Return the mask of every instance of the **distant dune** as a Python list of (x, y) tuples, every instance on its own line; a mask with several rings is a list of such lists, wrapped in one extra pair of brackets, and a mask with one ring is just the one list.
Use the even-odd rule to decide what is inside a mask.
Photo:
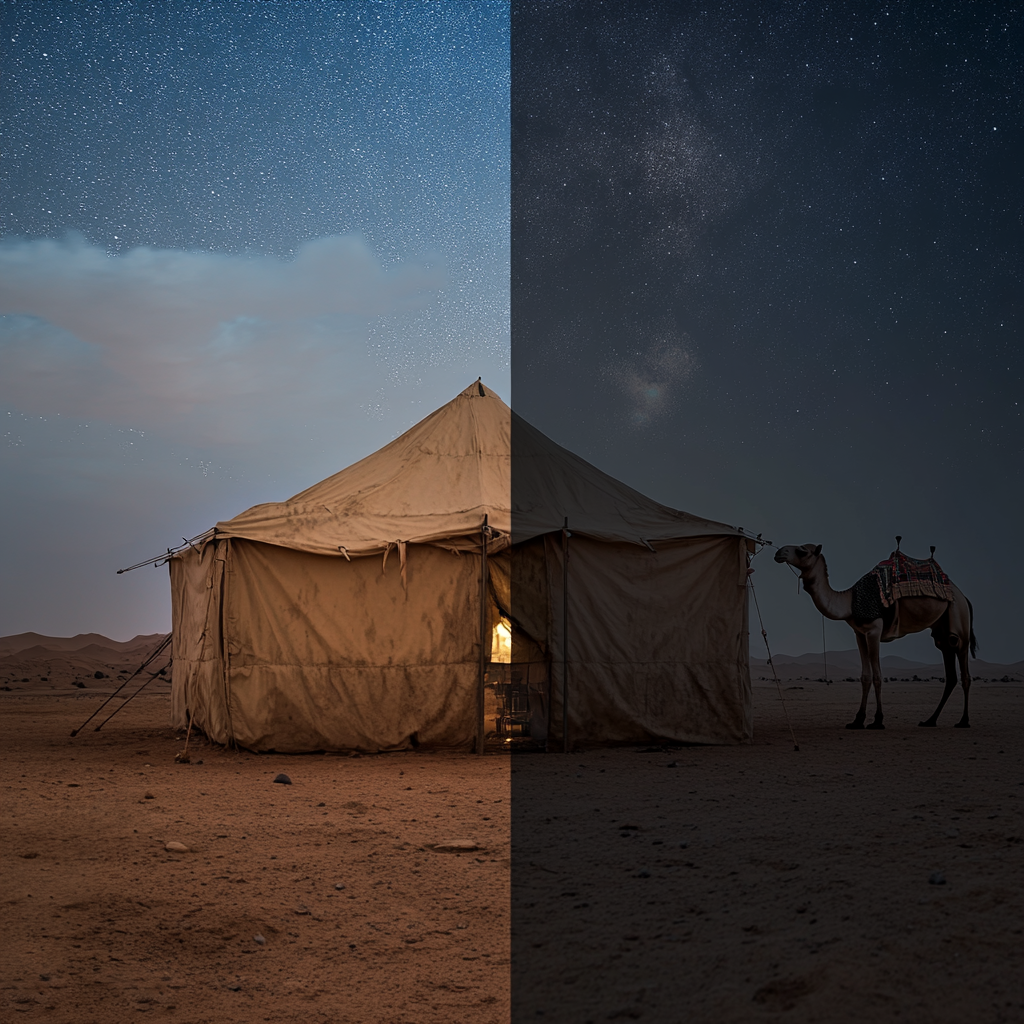
[[(79, 634), (73, 637), (51, 637), (31, 632), (0, 638), (0, 692), (30, 693), (78, 692), (82, 690), (110, 692), (131, 674), (158, 646), (167, 634), (139, 635), (127, 641), (116, 641), (96, 633)], [(139, 678), (140, 683), (153, 671), (167, 669), (169, 652), (164, 651)], [(149, 685), (155, 690), (169, 687), (169, 673), (165, 672)]]
[(21, 652), (34, 647), (40, 647), (49, 651), (79, 651), (93, 645), (120, 652), (133, 651), (151, 648), (167, 634), (138, 635), (130, 640), (121, 642), (96, 633), (79, 634), (73, 637), (51, 637), (32, 632), (27, 632), (22, 634), (0, 637), (0, 657)]

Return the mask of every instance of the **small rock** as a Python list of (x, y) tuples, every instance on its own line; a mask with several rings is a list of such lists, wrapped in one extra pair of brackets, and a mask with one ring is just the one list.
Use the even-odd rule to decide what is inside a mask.
[(266, 944), (266, 938), (261, 934), (257, 934), (253, 936), (253, 941), (262, 946)]
[(39, 854), (35, 851), (30, 851), (19, 855), (24, 859), (33, 859), (38, 858)]
[(236, 992), (241, 990), (241, 985), (236, 983), (237, 984), (232, 984), (227, 986), (228, 990)]
[(165, 844), (164, 849), (169, 852), (184, 853), (190, 852), (189, 848), (181, 842), (175, 841), (170, 841)]
[(677, 768), (679, 765), (678, 761), (674, 761), (669, 763), (668, 763), (666, 767), (671, 768)]
[(436, 852), (468, 852), (478, 850), (482, 847), (474, 841), (465, 839), (451, 839), (434, 845), (433, 848)]
[(301, 916), (308, 915), (312, 914), (309, 908), (301, 904), (294, 908), (294, 913)]
[(936, 885), (946, 885), (946, 879), (943, 873), (939, 872), (933, 872), (928, 879), (929, 884)]
[(154, 795), (150, 792), (147, 791), (144, 795), (144, 799), (149, 800), (155, 799)]
[(291, 785), (292, 781), (288, 775), (283, 773), (279, 773), (273, 780), (273, 783)]
[(325, 807), (327, 803), (323, 802), (319, 802), (317, 806), (320, 807)]
[(649, 871), (643, 870), (637, 873), (636, 877), (641, 878), (650, 878), (651, 874)]
[(335, 890), (336, 890), (340, 891), (345, 889), (346, 885), (342, 883), (338, 883), (334, 886)]

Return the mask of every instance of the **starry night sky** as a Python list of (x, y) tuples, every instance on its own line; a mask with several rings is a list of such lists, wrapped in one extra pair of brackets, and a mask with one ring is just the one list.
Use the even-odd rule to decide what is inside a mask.
[[(1005, 662), (1024, 658), (1021, 596), (1022, 337), (1021, 18), (1014, 4), (810, 4), (566, 3), (514, 1), (512, 9), (512, 247), (513, 389), (516, 409), (555, 439), (660, 501), (787, 543), (822, 543), (835, 587), (847, 587), (896, 546), (919, 558), (934, 544), (939, 562), (974, 603), (981, 658)], [(756, 560), (755, 579), (774, 651), (795, 654), (821, 649), (821, 619), (768, 550)], [(920, 635), (887, 647), (882, 653), (935, 660), (930, 638)], [(830, 649), (856, 646), (845, 624), (828, 624)], [(764, 656), (755, 625), (751, 652)]]
[(29, 630), (57, 635), (97, 629), (120, 639), (169, 627), (166, 570), (113, 573), (260, 501), (282, 499), (374, 450), (481, 376), (507, 397), (509, 390), (509, 18), (504, 0), (370, 2), (66, 3), (1, 4), (0, 131), (5, 142), (0, 184), (0, 399), (4, 594), (0, 635)]
[[(822, 542), (836, 586), (846, 586), (891, 550), (897, 532), (912, 555), (936, 543), (938, 560), (974, 602), (983, 658), (1021, 659), (1018, 526), (1022, 492), (1020, 16), (1011, 5), (745, 4), (512, 3), (510, 218), (509, 4), (506, 3), (3, 4), (0, 120), (6, 145), (0, 179), (0, 356), (5, 597), (0, 632), (99, 630), (118, 637), (167, 627), (164, 571), (112, 572), (255, 502), (283, 498), (382, 444), (480, 375), (552, 437), (659, 500), (787, 542)], [(755, 576), (775, 650), (798, 654), (820, 645), (821, 620), (767, 552)], [(886, 652), (930, 657), (929, 640), (916, 637)], [(829, 647), (852, 647), (848, 629), (829, 624)]]

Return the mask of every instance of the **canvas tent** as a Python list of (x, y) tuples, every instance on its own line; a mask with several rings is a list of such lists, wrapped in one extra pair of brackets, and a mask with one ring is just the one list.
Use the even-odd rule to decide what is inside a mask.
[[(484, 680), (498, 623), (507, 622), (512, 632), (510, 679), (518, 679), (520, 699), (528, 698), (529, 735), (547, 745), (659, 740), (741, 742), (751, 735), (745, 583), (749, 541), (738, 530), (661, 506), (568, 452), (513, 414), (497, 395), (478, 382), (381, 450), (286, 501), (259, 505), (223, 523), (170, 559), (174, 645), (172, 712), (176, 727), (191, 721), (217, 742), (277, 751), (470, 748), (501, 729), (502, 702), (511, 690)], [(568, 693), (568, 729), (563, 728), (562, 699)]]

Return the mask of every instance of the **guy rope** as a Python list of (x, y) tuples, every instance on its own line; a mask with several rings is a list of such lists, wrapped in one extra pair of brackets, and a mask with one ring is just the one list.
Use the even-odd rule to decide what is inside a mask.
[(752, 578), (753, 569), (748, 568), (747, 583), (754, 601), (755, 607), (759, 622), (761, 634), (763, 638), (768, 656), (768, 663), (771, 667), (774, 679), (783, 709), (795, 752), (799, 752), (799, 746), (797, 742), (781, 687), (780, 681), (778, 677), (771, 652), (767, 634), (760, 611)]

